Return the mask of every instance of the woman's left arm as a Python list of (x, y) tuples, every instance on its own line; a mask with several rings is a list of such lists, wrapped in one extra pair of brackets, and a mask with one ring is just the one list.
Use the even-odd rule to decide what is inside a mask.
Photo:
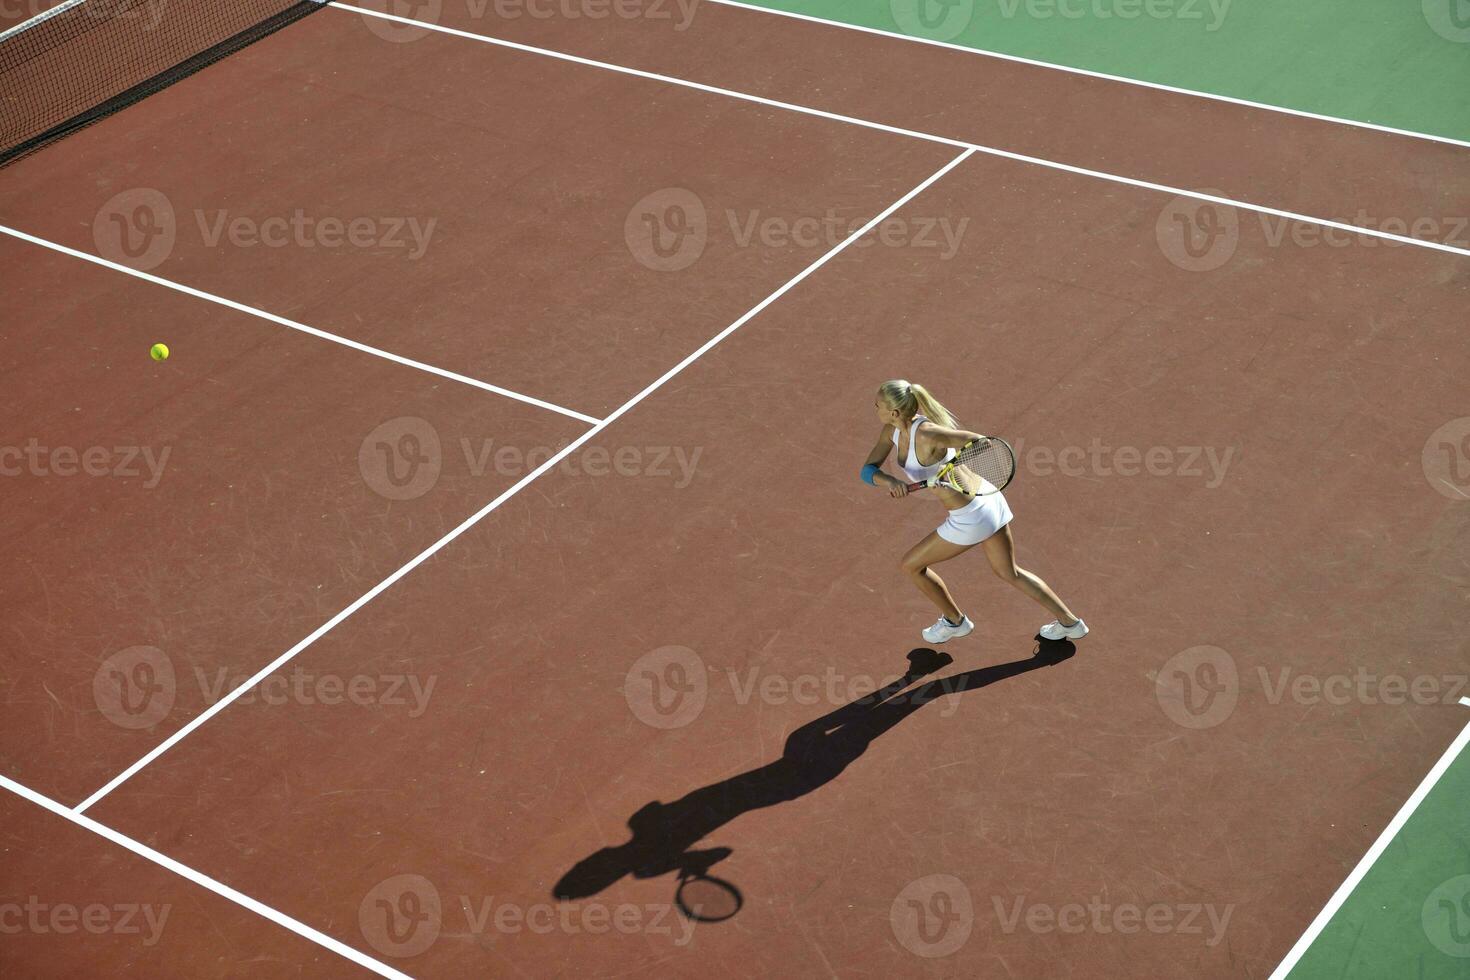
[(972, 431), (950, 428), (931, 423), (922, 428), (921, 432), (930, 438), (934, 447), (944, 449), (958, 449), (973, 441), (987, 439), (984, 435)]

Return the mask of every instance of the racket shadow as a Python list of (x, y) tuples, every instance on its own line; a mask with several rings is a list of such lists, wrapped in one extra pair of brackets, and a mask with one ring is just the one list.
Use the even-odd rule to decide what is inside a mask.
[(698, 841), (744, 813), (797, 799), (835, 779), (878, 738), (927, 705), (947, 697), (958, 696), (1043, 667), (1059, 664), (1075, 655), (1075, 647), (1070, 641), (1048, 641), (1038, 637), (1031, 657), (912, 685), (952, 663), (952, 657), (923, 647), (908, 654), (910, 668), (904, 676), (872, 694), (839, 707), (797, 729), (787, 739), (781, 759), (693, 791), (671, 803), (649, 802), (627, 820), (632, 837), (627, 843), (601, 849), (578, 862), (553, 887), (553, 897), (565, 901), (593, 896), (628, 875), (641, 880), (677, 872), (679, 882), (707, 878), (710, 867), (733, 852), (728, 848), (693, 850)]

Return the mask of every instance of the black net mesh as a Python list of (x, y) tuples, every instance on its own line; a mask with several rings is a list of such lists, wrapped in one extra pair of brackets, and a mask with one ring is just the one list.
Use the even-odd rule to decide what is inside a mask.
[(140, 100), (325, 5), (314, 0), (70, 0), (0, 35), (0, 166)]

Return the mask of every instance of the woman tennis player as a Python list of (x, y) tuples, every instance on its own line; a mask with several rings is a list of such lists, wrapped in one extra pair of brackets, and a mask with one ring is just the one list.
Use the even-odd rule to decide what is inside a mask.
[[(981, 545), (995, 574), (1044, 606), (1057, 619), (1041, 628), (1040, 636), (1052, 640), (1082, 638), (1089, 630), (1041, 578), (1015, 564), (1013, 537), (1009, 525), (1013, 515), (1001, 491), (961, 464), (950, 473), (954, 488), (940, 483), (933, 489), (949, 513), (946, 520), (906, 553), (900, 564), (922, 593), (940, 609), (942, 618), (921, 632), (926, 642), (939, 643), (971, 633), (975, 624), (960, 610), (947, 586), (931, 567)], [(912, 482), (931, 480), (963, 447), (987, 437), (958, 428), (951, 414), (920, 385), (894, 379), (879, 386), (875, 408), (883, 429), (861, 472), (865, 482), (885, 488), (892, 498), (905, 497), (910, 485), (880, 470), (892, 449), (897, 448), (899, 466)]]

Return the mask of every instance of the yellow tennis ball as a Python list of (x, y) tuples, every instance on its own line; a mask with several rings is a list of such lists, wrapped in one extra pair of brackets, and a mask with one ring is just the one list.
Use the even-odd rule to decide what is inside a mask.
[(168, 359), (170, 352), (166, 344), (156, 343), (150, 348), (150, 356), (156, 361), (162, 361)]

